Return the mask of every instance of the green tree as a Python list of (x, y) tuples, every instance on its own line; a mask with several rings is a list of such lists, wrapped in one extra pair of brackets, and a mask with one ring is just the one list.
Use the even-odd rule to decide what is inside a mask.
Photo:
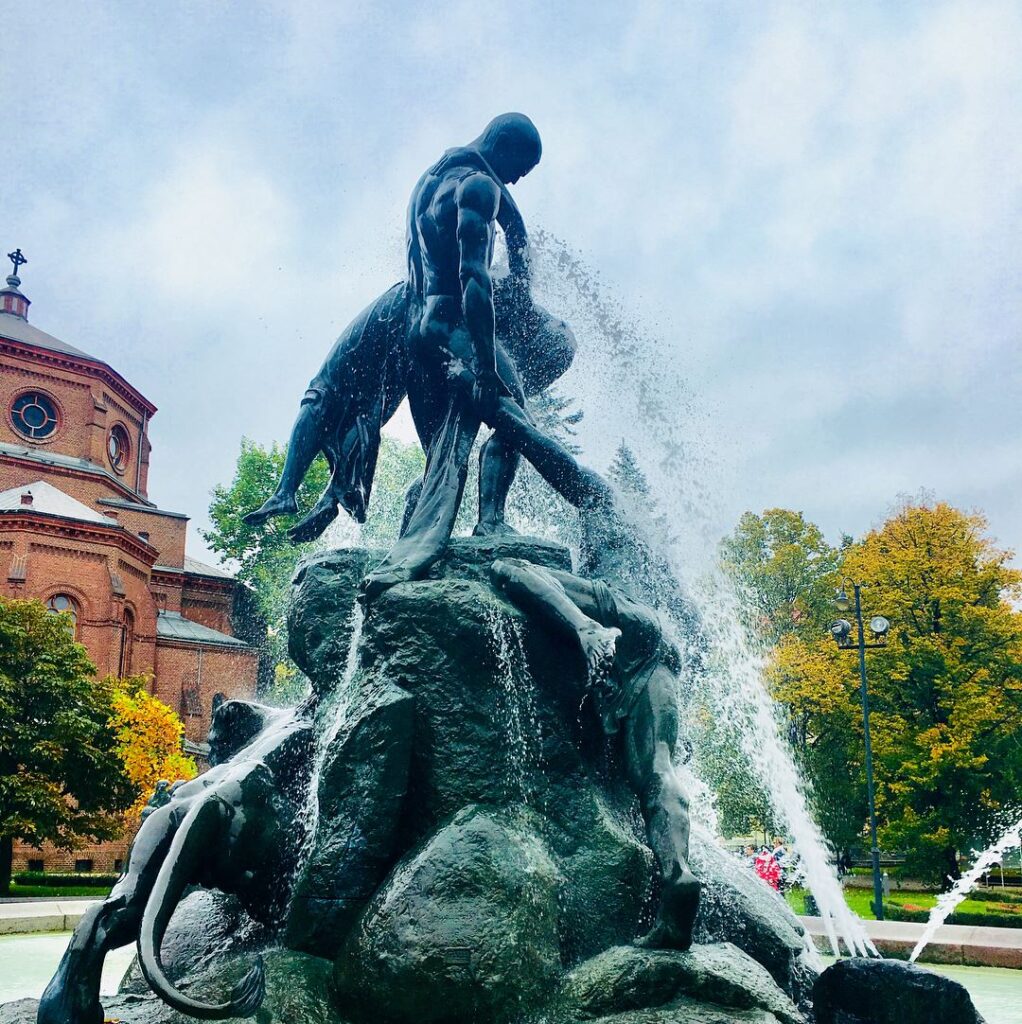
[[(821, 637), (834, 615), (831, 603), (841, 552), (828, 544), (819, 528), (798, 511), (774, 508), (757, 515), (748, 511), (740, 519), (733, 533), (721, 541), (720, 566), (746, 599), (747, 627), (770, 649), (789, 636)], [(843, 731), (834, 729), (835, 720), (829, 719), (827, 733), (812, 732), (821, 728), (802, 705), (785, 700), (789, 739), (805, 776), (814, 784), (813, 804), (819, 824), (834, 846), (845, 847), (857, 843), (862, 822), (857, 776), (851, 779), (841, 759), (849, 755), (853, 740), (846, 720)], [(720, 775), (715, 789), (743, 795), (748, 813), (755, 814), (763, 782), (749, 777), (747, 768), (726, 757), (719, 759)], [(732, 749), (727, 723), (714, 723), (715, 741), (726, 751)]]
[(13, 843), (17, 839), (37, 846), (47, 841), (67, 850), (84, 841), (100, 841), (115, 837), (122, 827), (120, 814), (132, 805), (138, 792), (126, 775), (120, 751), (112, 680), (96, 681), (96, 670), (83, 646), (75, 642), (67, 614), (53, 615), (38, 601), (0, 599), (0, 894), (9, 893)]
[(616, 451), (607, 473), (608, 478), (623, 491), (643, 497), (650, 497), (650, 487), (648, 481), (635, 456), (626, 442), (622, 440)]
[[(1016, 608), (1022, 593), (1022, 572), (1010, 567), (1010, 553), (1001, 550), (986, 536), (987, 524), (981, 515), (964, 513), (944, 503), (904, 505), (883, 524), (844, 552), (840, 571), (864, 585), (864, 616), (883, 614), (893, 623), (887, 646), (868, 652), (868, 673), (880, 843), (885, 849), (905, 852), (909, 870), (940, 882), (958, 876), (957, 851), (992, 840), (1008, 818), (1019, 813), (1022, 789), (1022, 614)], [(772, 679), (775, 695), (806, 719), (809, 742), (832, 762), (830, 779), (853, 776), (861, 786), (863, 741), (855, 657), (837, 650), (829, 636), (788, 634), (776, 650)]]
[[(275, 698), (287, 703), (300, 695), (303, 682), (288, 657), (285, 618), (291, 579), (300, 556), (323, 545), (323, 540), (296, 546), (287, 538), (287, 531), (300, 517), (278, 517), (257, 528), (243, 522), (244, 514), (260, 505), (277, 484), (286, 456), (286, 446), (275, 443), (267, 447), (243, 438), (232, 484), (214, 488), (210, 509), (211, 529), (202, 533), (205, 541), (221, 560), (236, 565), (238, 577), (252, 587), (258, 609), (267, 623), (269, 654), (272, 667), (271, 689)], [(383, 436), (366, 523), (361, 527), (361, 541), (371, 546), (388, 547), (398, 535), (403, 514), (405, 490), (423, 473), (424, 459), (420, 448)], [(297, 495), (300, 510), (307, 510), (318, 498), (330, 478), (327, 463), (321, 456), (314, 461)], [(339, 521), (342, 527), (356, 529), (342, 510)]]
[(801, 512), (775, 508), (758, 515), (747, 511), (741, 518), (734, 532), (721, 543), (721, 562), (725, 573), (738, 583), (751, 601), (754, 627), (767, 643), (774, 644), (784, 635), (801, 632), (816, 633), (834, 617), (831, 600), (837, 578), (840, 551), (830, 546), (817, 526), (806, 519)]

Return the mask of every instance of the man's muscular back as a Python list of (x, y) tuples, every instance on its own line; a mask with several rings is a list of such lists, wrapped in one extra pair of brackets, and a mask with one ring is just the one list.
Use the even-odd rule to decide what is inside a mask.
[(460, 297), (462, 293), (460, 280), (461, 254), (458, 235), (459, 215), (468, 201), (474, 212), (482, 218), (485, 237), (479, 240), (483, 250), (479, 254), (487, 270), (492, 257), (494, 228), (497, 202), (493, 201), (491, 210), (486, 209), (492, 196), (499, 200), (499, 187), (476, 167), (455, 164), (444, 167), (446, 158), (425, 173), (417, 185), (410, 200), (409, 233), (409, 278), (420, 298), (442, 295)]

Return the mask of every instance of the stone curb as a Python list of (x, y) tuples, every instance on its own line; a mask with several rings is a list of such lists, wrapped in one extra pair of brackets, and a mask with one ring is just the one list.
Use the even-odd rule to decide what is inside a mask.
[(61, 931), (71, 931), (90, 907), (99, 900), (74, 900), (48, 901), (0, 904), (0, 935)]
[[(1022, 969), (1022, 929), (973, 926), (945, 925), (938, 929), (934, 937), (920, 955), (919, 962), (969, 966), (983, 966)], [(884, 955), (899, 959), (907, 959), (925, 928), (921, 923), (865, 920), (863, 924), (871, 940)], [(800, 919), (820, 952), (830, 953), (830, 947), (820, 917), (801, 917)]]

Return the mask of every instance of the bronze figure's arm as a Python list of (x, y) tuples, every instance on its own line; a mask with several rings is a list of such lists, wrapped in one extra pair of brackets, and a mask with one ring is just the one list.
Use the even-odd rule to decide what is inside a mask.
[(473, 174), (459, 185), (456, 196), (458, 210), (457, 235), (459, 258), (459, 277), (464, 321), (472, 341), (477, 364), (477, 397), (485, 407), (491, 405), (496, 395), (497, 379), (495, 344), (495, 322), (492, 281), (489, 269), (490, 246), (494, 222), (500, 201), (500, 190), (487, 175)]

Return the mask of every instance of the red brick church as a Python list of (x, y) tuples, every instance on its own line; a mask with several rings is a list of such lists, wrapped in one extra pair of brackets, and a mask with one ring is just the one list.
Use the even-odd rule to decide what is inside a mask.
[[(254, 696), (259, 666), (259, 628), (247, 590), (225, 572), (186, 555), (187, 515), (158, 507), (147, 494), (150, 447), (147, 427), (157, 408), (110, 365), (36, 328), (28, 319), (29, 300), (20, 290), (19, 268), (23, 260), (19, 250), (9, 255), (15, 267), (0, 294), (0, 593), (11, 598), (38, 598), (54, 610), (70, 610), (78, 637), (103, 675), (150, 674), (153, 693), (180, 714), (185, 724), (186, 748), (201, 757), (216, 696)], [(15, 847), (15, 867), (111, 870), (123, 854), (115, 843), (66, 854)]]

